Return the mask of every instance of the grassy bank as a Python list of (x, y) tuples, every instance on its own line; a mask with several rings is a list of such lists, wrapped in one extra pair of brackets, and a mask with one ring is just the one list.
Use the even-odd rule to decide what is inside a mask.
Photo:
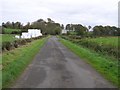
[(103, 55), (101, 55), (97, 53), (86, 48), (81, 47), (83, 46), (78, 46), (78, 45), (73, 43), (70, 41), (64, 39), (60, 39), (60, 43), (61, 42), (67, 47), (81, 58), (91, 65), (92, 66), (99, 72), (107, 79), (113, 83), (114, 84), (120, 87), (120, 85), (118, 81), (118, 61), (116, 60), (114, 60)]
[(3, 53), (2, 58), (2, 63), (3, 67), (2, 72), (2, 85), (3, 83), (2, 87), (4, 87), (2, 88), (9, 87), (11, 83), (15, 81), (16, 79), (24, 70), (31, 61), (33, 58), (44, 44), (46, 42), (47, 38), (41, 38), (43, 39), (39, 39), (27, 44), (27, 45), (22, 46), (13, 50)]

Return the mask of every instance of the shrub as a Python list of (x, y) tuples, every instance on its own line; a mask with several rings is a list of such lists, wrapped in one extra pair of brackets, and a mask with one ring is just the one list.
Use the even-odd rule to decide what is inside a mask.
[(11, 42), (7, 41), (8, 42), (3, 42), (2, 45), (2, 50), (6, 50), (5, 49), (9, 51), (10, 50), (14, 47), (13, 46)]
[(25, 39), (27, 43), (28, 42), (32, 42), (32, 39)]
[(21, 45), (25, 45), (27, 43), (32, 42), (32, 40), (40, 39), (41, 38), (46, 37), (45, 34), (44, 36), (40, 36), (35, 38), (29, 39), (20, 39), (13, 41), (14, 42), (8, 41), (2, 42), (1, 47), (2, 51), (9, 50), (14, 49), (12, 48), (17, 48)]
[(2, 51), (4, 51), (5, 50), (6, 42), (3, 42), (2, 45)]
[(19, 31), (12, 31), (11, 34), (21, 34), (21, 32)]
[(26, 44), (26, 40), (24, 39), (23, 38), (20, 42), (21, 45), (25, 45)]
[(16, 39), (14, 42), (14, 47), (17, 48), (18, 48), (19, 44), (18, 46), (18, 43)]

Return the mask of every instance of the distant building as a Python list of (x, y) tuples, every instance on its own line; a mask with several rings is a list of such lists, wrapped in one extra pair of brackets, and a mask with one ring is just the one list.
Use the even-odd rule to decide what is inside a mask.
[(19, 39), (21, 37), (18, 35), (14, 35), (16, 36), (14, 37)]
[(67, 34), (68, 30), (69, 32), (70, 30), (63, 29), (61, 33), (62, 34)]
[(28, 33), (24, 32), (23, 34), (22, 32), (21, 38), (31, 38), (31, 35)]
[(28, 29), (28, 33), (31, 37), (35, 37), (42, 36), (41, 30), (35, 29)]
[[(37, 29), (28, 29), (28, 32), (23, 32), (21, 36), (21, 38), (25, 38), (25, 39), (30, 38), (32, 38), (42, 36), (41, 30)], [(17, 34), (15, 37), (18, 38), (20, 38)]]
[(90, 28), (89, 31), (93, 31), (93, 28)]

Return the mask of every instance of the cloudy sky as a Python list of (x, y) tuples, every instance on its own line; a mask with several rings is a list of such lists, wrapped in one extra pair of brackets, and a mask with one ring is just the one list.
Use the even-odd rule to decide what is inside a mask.
[(1, 5), (0, 9), (0, 13), (2, 17), (0, 17), (3, 20), (0, 20), (0, 21), (4, 22), (11, 21), (19, 21), (23, 23), (31, 22), (35, 21), (40, 18), (45, 19), (49, 17), (50, 18), (56, 22), (65, 24), (70, 23), (74, 24), (79, 23), (85, 25), (93, 25), (91, 26), (98, 25), (113, 25), (117, 26), (118, 24), (118, 1), (120, 0), (0, 0)]

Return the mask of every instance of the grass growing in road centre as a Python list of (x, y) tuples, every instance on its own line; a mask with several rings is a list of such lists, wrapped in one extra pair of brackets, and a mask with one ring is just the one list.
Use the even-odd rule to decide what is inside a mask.
[(107, 57), (94, 52), (86, 48), (84, 48), (81, 46), (79, 46), (67, 40), (61, 39), (60, 38), (60, 42), (61, 42), (67, 47), (81, 58), (83, 58), (83, 60), (84, 60), (92, 66), (99, 72), (107, 79), (113, 83), (114, 84), (120, 87), (120, 85), (118, 79), (118, 61), (116, 60), (112, 60), (112, 59)]
[(3, 53), (2, 58), (2, 62), (3, 68), (2, 73), (3, 71), (2, 76), (2, 85), (3, 83), (2, 87), (4, 87), (2, 88), (9, 87), (11, 83), (15, 81), (18, 76), (22, 73), (25, 68), (30, 62), (40, 49), (44, 44), (46, 42), (47, 38), (41, 38), (43, 39), (39, 39), (27, 44), (27, 45), (22, 46), (14, 50), (13, 50)]

